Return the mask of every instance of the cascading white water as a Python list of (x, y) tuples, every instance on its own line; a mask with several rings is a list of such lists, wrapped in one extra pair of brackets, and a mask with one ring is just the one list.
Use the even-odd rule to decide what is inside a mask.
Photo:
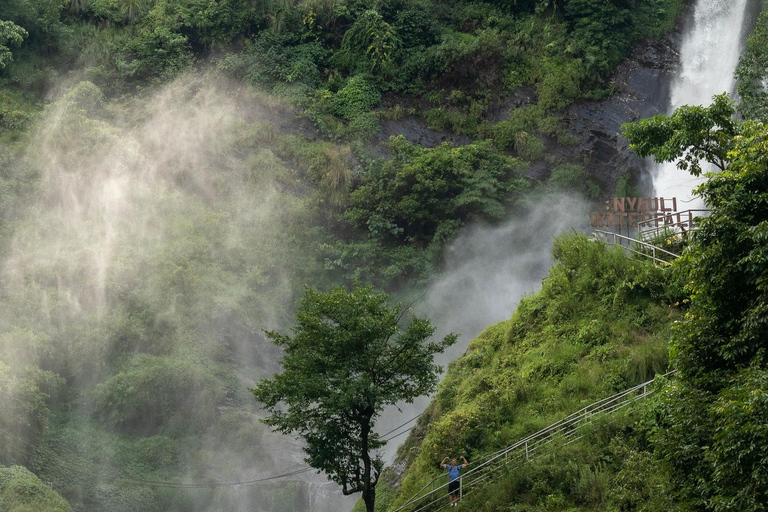
[[(681, 71), (671, 85), (670, 112), (683, 105), (709, 105), (714, 95), (725, 92), (732, 93), (735, 87), (734, 72), (741, 53), (743, 26), (748, 12), (749, 0), (697, 0), (690, 23), (683, 37), (680, 55)], [(693, 178), (688, 172), (679, 170), (673, 162), (656, 166), (654, 177), (654, 191), (656, 196), (675, 197), (687, 208), (699, 208), (704, 205), (699, 198), (693, 198), (692, 190), (702, 179)]]

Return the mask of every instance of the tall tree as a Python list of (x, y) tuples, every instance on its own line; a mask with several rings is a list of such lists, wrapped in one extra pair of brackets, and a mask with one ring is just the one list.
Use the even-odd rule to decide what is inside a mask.
[(341, 287), (325, 293), (308, 288), (300, 301), (292, 337), (274, 332), (267, 333), (270, 339), (284, 349), (283, 372), (260, 382), (252, 392), (271, 414), (263, 421), (276, 430), (286, 434), (297, 433), (305, 442), (306, 462), (340, 484), (345, 495), (361, 492), (368, 512), (374, 511), (375, 489), (384, 462), (375, 451), (387, 444), (372, 428), (384, 408), (402, 401), (411, 402), (417, 397), (433, 391), (441, 368), (434, 364), (433, 354), (441, 353), (456, 341), (457, 335), (451, 334), (439, 341), (429, 341), (435, 330), (428, 320), (412, 317), (406, 328), (402, 325), (404, 316), (411, 314), (410, 309), (387, 305), (387, 295), (374, 293), (370, 286), (349, 291)]
[(725, 93), (713, 97), (713, 103), (709, 107), (685, 105), (679, 108), (670, 116), (660, 115), (622, 126), (623, 132), (630, 142), (633, 150), (643, 157), (653, 156), (656, 162), (667, 162), (676, 161), (679, 169), (688, 171), (696, 177), (702, 174), (701, 160), (708, 162), (723, 170), (727, 167), (728, 153), (732, 148), (740, 126), (733, 118), (735, 111), (734, 104)]
[[(656, 446), (661, 457), (672, 466), (673, 483), (680, 500), (690, 506), (685, 510), (722, 512), (737, 510), (745, 512), (765, 511), (768, 498), (768, 340), (768, 131), (764, 124), (752, 121), (742, 123), (723, 117), (713, 122), (712, 111), (726, 112), (727, 98), (720, 96), (712, 107), (682, 107), (667, 120), (659, 118), (651, 123), (644, 122), (625, 131), (631, 143), (664, 160), (684, 159), (691, 172), (700, 169), (697, 157), (720, 163), (723, 172), (707, 174), (708, 180), (696, 190), (711, 208), (710, 216), (702, 220), (699, 231), (694, 234), (689, 248), (675, 264), (684, 276), (690, 298), (690, 309), (678, 329), (672, 345), (672, 359), (680, 375), (662, 394), (657, 414)], [(677, 125), (675, 130), (667, 130), (672, 122)]]
[(28, 35), (27, 31), (23, 28), (10, 21), (6, 21), (0, 20), (0, 69), (5, 68), (8, 62), (12, 61), (12, 54), (9, 45), (21, 45), (24, 39)]

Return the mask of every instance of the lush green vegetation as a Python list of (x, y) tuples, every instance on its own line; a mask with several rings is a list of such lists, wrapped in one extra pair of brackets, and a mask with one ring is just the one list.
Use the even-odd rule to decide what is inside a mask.
[(271, 379), (262, 379), (252, 392), (271, 414), (264, 421), (276, 430), (288, 434), (297, 433), (305, 442), (306, 461), (340, 485), (344, 495), (361, 493), (367, 512), (373, 512), (377, 485), (385, 462), (377, 451), (387, 443), (373, 430), (385, 407), (412, 400), (434, 391), (441, 368), (434, 364), (434, 357), (456, 342), (457, 334), (451, 334), (438, 341), (430, 341), (435, 329), (427, 319), (412, 317), (405, 328), (400, 327), (408, 308), (387, 305), (388, 295), (374, 293), (372, 287), (349, 290), (337, 288), (326, 294), (308, 287), (300, 301), (293, 337), (272, 331), (267, 336), (284, 350), (283, 371)]
[[(533, 190), (576, 190), (593, 199), (600, 193), (583, 166), (547, 157), (544, 138), (566, 145), (576, 142), (560, 123), (561, 110), (575, 101), (611, 95), (608, 74), (640, 40), (669, 32), (682, 6), (682, 0), (522, 0), (478, 2), (311, 0), (296, 2), (237, 0), (2, 0), (0, 6), (0, 402), (0, 487), (0, 510), (212, 511), (252, 506), (253, 497), (212, 489), (176, 489), (131, 484), (128, 480), (239, 480), (285, 470), (284, 460), (262, 454), (296, 449), (266, 432), (248, 388), (274, 371), (278, 354), (262, 336), (263, 329), (287, 329), (296, 299), (306, 282), (324, 289), (356, 281), (406, 293), (428, 281), (440, 264), (443, 250), (468, 222), (507, 220), (524, 208)], [(666, 367), (668, 330), (683, 296), (671, 275), (575, 236), (557, 242), (558, 264), (539, 295), (526, 299), (513, 320), (487, 330), (455, 365), (420, 427), (433, 420), (422, 451), (412, 439), (402, 451), (413, 469), (401, 489), (417, 486), (449, 446), (471, 456), (498, 447), (592, 399), (634, 383)], [(667, 502), (667, 491), (645, 503), (649, 486), (666, 485), (664, 470), (646, 470), (647, 479), (624, 486), (638, 496), (580, 497), (569, 494), (568, 481), (624, 482), (631, 468), (649, 458), (652, 428), (629, 417), (597, 428), (584, 445), (561, 448), (564, 453), (582, 450), (579, 466), (561, 479), (554, 462), (543, 460), (536, 476), (557, 491), (531, 491), (525, 475), (514, 475), (532, 510), (557, 509), (552, 503), (609, 504), (625, 511)], [(397, 121), (415, 116), (434, 128), (477, 139), (461, 147), (447, 143), (429, 149), (392, 137), (378, 154), (369, 150), (383, 120)], [(300, 488), (288, 484), (258, 487), (258, 507), (271, 512), (295, 510)], [(494, 112), (521, 86), (534, 93), (533, 102), (498, 120)], [(526, 163), (544, 159), (554, 169), (545, 185), (522, 179)], [(737, 397), (760, 379), (750, 374), (727, 396)], [(378, 495), (381, 506), (403, 497), (386, 488)]]
[(669, 116), (660, 115), (634, 123), (623, 125), (624, 133), (630, 141), (632, 149), (644, 157), (653, 156), (657, 162), (675, 161), (679, 169), (688, 171), (695, 176), (699, 176), (703, 173), (702, 164), (707, 163), (715, 166), (724, 171), (740, 125), (733, 118), (735, 111), (734, 104), (725, 93), (714, 97), (713, 104), (707, 107), (699, 106), (682, 106)]
[(395, 487), (383, 493), (380, 511), (395, 508), (438, 473), (437, 462), (445, 455), (467, 454), (478, 456), (508, 445), (589, 402), (666, 369), (668, 362), (680, 373), (661, 382), (654, 398), (623, 415), (601, 419), (578, 444), (559, 445), (521, 467), (512, 468), (493, 483), (466, 498), (467, 508), (488, 511), (618, 510), (755, 511), (765, 510), (768, 432), (763, 428), (766, 411), (765, 326), (768, 210), (766, 206), (768, 131), (761, 121), (733, 121), (734, 105), (725, 97), (717, 97), (711, 107), (683, 107), (668, 118), (661, 116), (624, 127), (633, 147), (661, 161), (675, 161), (695, 174), (701, 174), (700, 159), (717, 164), (723, 172), (709, 174), (699, 191), (713, 211), (689, 238), (681, 257), (662, 270), (574, 234), (556, 241), (554, 252), (558, 261), (539, 294), (522, 301), (512, 320), (487, 329), (452, 366), (420, 424), (398, 454), (408, 468)]
[[(191, 78), (164, 97), (132, 103), (129, 108), (140, 115), (125, 124), (92, 83), (80, 83), (45, 110), (46, 125), (10, 145), (33, 144), (42, 149), (7, 162), (7, 238), (3, 239), (4, 283), (0, 321), (0, 396), (6, 413), (0, 416), (1, 462), (23, 464), (49, 483), (78, 510), (213, 510), (235, 505), (230, 494), (213, 490), (173, 490), (132, 485), (116, 478), (152, 480), (207, 479), (240, 480), (254, 465), (250, 453), (281, 442), (266, 439), (246, 384), (254, 377), (266, 375), (276, 355), (261, 338), (260, 329), (283, 325), (291, 309), (293, 287), (318, 265), (296, 240), (307, 242), (313, 228), (307, 213), (314, 195), (276, 194), (274, 186), (295, 186), (301, 171), (287, 168), (261, 141), (277, 139), (271, 128), (253, 124), (246, 132), (225, 98), (213, 100), (200, 90), (201, 83)], [(257, 95), (248, 98), (251, 108), (268, 110), (280, 107)], [(265, 456), (258, 461), (261, 473), (285, 467)], [(155, 136), (173, 132), (172, 148)], [(248, 156), (234, 161), (228, 156), (237, 150)], [(267, 496), (284, 491), (263, 489)], [(211, 120), (211, 110), (223, 117)]]
[[(374, 160), (351, 146), (316, 140), (279, 129), (277, 121), (293, 114), (286, 102), (249, 88), (231, 95), (217, 93), (210, 78), (191, 76), (174, 82), (157, 95), (109, 100), (93, 82), (80, 82), (64, 90), (59, 99), (42, 108), (25, 94), (8, 93), (7, 109), (22, 120), (22, 128), (4, 131), (2, 207), (3, 292), (0, 298), (0, 395), (10, 414), (0, 416), (0, 463), (30, 467), (79, 510), (213, 510), (241, 505), (224, 490), (183, 490), (133, 485), (123, 479), (156, 480), (239, 480), (255, 471), (250, 453), (282, 446), (259, 422), (255, 403), (246, 390), (253, 380), (271, 373), (279, 354), (261, 336), (262, 329), (287, 327), (295, 297), (308, 281), (325, 285), (359, 278), (386, 288), (406, 277), (426, 281), (439, 259), (441, 250), (465, 223), (476, 219), (505, 220), (527, 187), (518, 175), (522, 164), (485, 143), (425, 149), (394, 140), (401, 157), (395, 161)], [(364, 193), (394, 206), (379, 216), (406, 227), (421, 242), (378, 236)], [(261, 506), (288, 510), (297, 499), (268, 498), (302, 492), (290, 487), (259, 488)], [(357, 250), (377, 254), (387, 270), (367, 271)], [(281, 460), (259, 460), (259, 475), (284, 469)], [(432, 181), (416, 180), (414, 159), (429, 169)], [(375, 180), (399, 180), (398, 187), (375, 191)], [(418, 188), (424, 209), (411, 207)]]
[(20, 466), (0, 467), (0, 509), (9, 512), (25, 512), (29, 511), (52, 512), (72, 512), (72, 508), (61, 496), (47, 486), (28, 470)]
[[(765, 233), (768, 226), (768, 166), (768, 132), (764, 123), (756, 121), (736, 122), (726, 119), (714, 123), (701, 143), (710, 148), (729, 148), (721, 160), (724, 172), (710, 174), (698, 191), (713, 210), (704, 220), (679, 264), (690, 299), (690, 308), (676, 334), (672, 348), (673, 362), (680, 370), (680, 377), (666, 389), (657, 411), (654, 441), (660, 457), (672, 470), (672, 480), (675, 496), (694, 510), (765, 510), (768, 466), (765, 449), (768, 433), (763, 427), (766, 413), (766, 364), (765, 357), (768, 250)], [(659, 125), (642, 123), (629, 136), (631, 143), (642, 143), (659, 135)], [(679, 140), (679, 133), (667, 131), (667, 137)], [(665, 159), (663, 150), (651, 151)], [(698, 127), (699, 116), (690, 123)]]
[(754, 30), (747, 40), (746, 47), (743, 53), (736, 71), (738, 93), (742, 99), (738, 109), (744, 118), (768, 121), (768, 56), (768, 9), (768, 5), (764, 1), (763, 10), (758, 19)]
[[(112, 97), (164, 82), (200, 64), (211, 62), (222, 72), (275, 92), (300, 106), (328, 136), (347, 138), (368, 137), (377, 131), (382, 93), (418, 98), (417, 113), (435, 127), (472, 136), (504, 133), (498, 142), (518, 151), (523, 139), (551, 132), (558, 121), (550, 113), (582, 98), (600, 98), (612, 93), (605, 81), (611, 71), (643, 37), (660, 37), (671, 30), (684, 0), (549, 0), (439, 3), (428, 0), (397, 0), (389, 3), (376, 0), (304, 0), (295, 4), (278, 1), (229, 0), (224, 3), (200, 0), (9, 0), (0, 7), (0, 62), (4, 81), (27, 90), (44, 90), (58, 74), (72, 72), (96, 84)], [(531, 130), (514, 130), (514, 121), (497, 128), (486, 124), (490, 110), (517, 87), (529, 85), (537, 91), (536, 111), (540, 114)]]
[(521, 202), (530, 185), (521, 177), (522, 164), (517, 160), (501, 154), (487, 142), (478, 142), (459, 147), (446, 143), (430, 149), (410, 144), (401, 136), (390, 139), (388, 146), (393, 154), (392, 160), (372, 162), (359, 184), (352, 190), (343, 218), (353, 228), (323, 247), (330, 268), (337, 269), (345, 279), (360, 279), (376, 283), (404, 283), (430, 275), (442, 249), (466, 223), (475, 220), (496, 221), (504, 219), (512, 207)]
[[(379, 510), (394, 508), (439, 473), (438, 463), (445, 456), (465, 455), (470, 459), (505, 447), (594, 401), (647, 380), (668, 369), (669, 341), (673, 324), (682, 318), (682, 288), (672, 270), (653, 266), (649, 261), (628, 259), (623, 251), (575, 234), (557, 239), (553, 252), (557, 262), (537, 294), (522, 300), (511, 320), (492, 326), (471, 342), (466, 354), (452, 363), (434, 399), (408, 441), (399, 449), (398, 457), (408, 465), (395, 494), (385, 490)], [(485, 510), (508, 510), (511, 502), (521, 511), (590, 510), (650, 510), (664, 499), (645, 501), (659, 482), (666, 485), (662, 472), (644, 482), (642, 475), (653, 475), (658, 471), (649, 446), (650, 428), (634, 425), (640, 418), (630, 413), (598, 425), (585, 442), (560, 448), (512, 473), (493, 486), (467, 498), (467, 508)], [(654, 467), (644, 467), (635, 485), (611, 490), (637, 466), (647, 462)]]
[(497, 481), (492, 483), (476, 496), (468, 497), (466, 506), (484, 512), (503, 510), (518, 512), (579, 511), (597, 510), (651, 512), (661, 510), (679, 511), (678, 505), (671, 497), (668, 472), (655, 459), (649, 441), (650, 430), (641, 410), (625, 409), (608, 417), (598, 418), (584, 432), (577, 443), (566, 445), (563, 440), (555, 440), (541, 456), (534, 458), (515, 468), (508, 468)]

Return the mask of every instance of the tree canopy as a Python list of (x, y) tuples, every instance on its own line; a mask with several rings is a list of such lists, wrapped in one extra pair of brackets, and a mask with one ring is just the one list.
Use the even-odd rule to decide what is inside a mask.
[(738, 130), (738, 123), (732, 119), (735, 112), (734, 104), (725, 93), (714, 97), (713, 103), (710, 107), (694, 106), (682, 106), (670, 116), (660, 115), (636, 122), (623, 125), (624, 134), (630, 141), (632, 149), (642, 157), (653, 156), (657, 162), (677, 161), (677, 166), (682, 170), (688, 170), (695, 176), (702, 175), (701, 160), (711, 163), (723, 170), (727, 166), (728, 156)]
[(387, 295), (374, 293), (372, 287), (363, 287), (348, 291), (342, 286), (327, 293), (308, 288), (300, 301), (292, 336), (268, 331), (268, 337), (285, 351), (282, 372), (269, 379), (263, 379), (252, 392), (271, 414), (264, 421), (281, 433), (298, 433), (305, 442), (306, 462), (324, 472), (341, 487), (344, 494), (361, 492), (368, 511), (373, 512), (375, 489), (384, 462), (375, 452), (387, 443), (373, 429), (376, 419), (385, 407), (403, 401), (408, 402), (435, 389), (440, 369), (433, 361), (433, 355), (442, 352), (456, 341), (457, 335), (451, 334), (439, 341), (428, 341), (435, 330), (428, 320), (413, 317), (407, 327), (401, 327), (404, 316), (410, 314), (410, 309), (387, 305)]
[(28, 34), (26, 30), (12, 22), (0, 20), (0, 68), (4, 68), (8, 62), (12, 61), (12, 56), (10, 48), (8, 45), (20, 45)]
[(682, 107), (668, 119), (660, 118), (629, 127), (625, 132), (634, 146), (663, 160), (683, 159), (692, 173), (702, 172), (698, 159), (717, 160), (725, 171), (707, 174), (708, 178), (697, 190), (711, 209), (711, 214), (703, 219), (686, 252), (676, 265), (686, 281), (691, 306), (680, 326), (672, 344), (672, 358), (681, 375), (662, 395), (657, 414), (656, 443), (659, 455), (672, 466), (673, 483), (680, 501), (693, 505), (690, 510), (724, 511), (728, 510), (763, 511), (768, 497), (768, 431), (765, 427), (768, 408), (766, 397), (768, 370), (765, 341), (768, 337), (768, 131), (763, 123), (752, 121), (742, 123), (732, 120), (733, 109), (725, 96), (717, 96), (712, 107)]

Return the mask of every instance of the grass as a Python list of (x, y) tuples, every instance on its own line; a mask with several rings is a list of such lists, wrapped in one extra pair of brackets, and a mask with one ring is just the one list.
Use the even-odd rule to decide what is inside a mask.
[[(471, 342), (465, 355), (452, 363), (435, 397), (416, 430), (418, 434), (407, 441), (398, 452), (398, 461), (408, 468), (399, 483), (395, 503), (400, 503), (440, 472), (435, 463), (448, 454), (462, 453), (472, 458), (504, 447), (594, 401), (647, 380), (668, 368), (668, 341), (672, 323), (682, 315), (679, 309), (672, 307), (676, 298), (667, 294), (659, 283), (674, 279), (670, 272), (626, 257), (620, 249), (589, 241), (585, 236), (573, 234), (556, 240), (554, 252), (558, 262), (544, 281), (541, 292), (523, 299), (511, 319), (489, 328)], [(586, 503), (606, 502), (607, 482), (616, 476), (592, 465), (587, 468), (579, 466), (567, 477), (586, 492), (592, 486), (595, 496), (582, 499)], [(565, 495), (536, 501), (547, 508), (529, 510), (565, 510), (572, 499)], [(487, 508), (475, 499), (481, 510), (503, 510), (499, 508)]]

